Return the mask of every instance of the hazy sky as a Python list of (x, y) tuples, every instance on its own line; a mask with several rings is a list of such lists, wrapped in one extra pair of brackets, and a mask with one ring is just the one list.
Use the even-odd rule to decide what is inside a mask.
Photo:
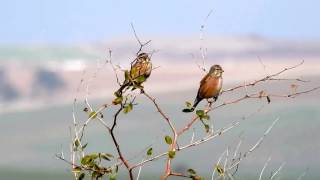
[(174, 35), (178, 34), (183, 35), (198, 34), (200, 26), (208, 12), (213, 8), (213, 13), (209, 18), (206, 32), (209, 34), (254, 34), (269, 37), (302, 39), (300, 38), (306, 38), (311, 39), (320, 38), (320, 13), (319, 9), (320, 5), (320, 0), (180, 0), (160, 0), (156, 1), (146, 0), (129, 0), (125, 1), (121, 0), (0, 0), (0, 44), (11, 44), (17, 43), (21, 44), (38, 43), (69, 43), (99, 41), (122, 36), (133, 35), (129, 24), (133, 22), (137, 30), (140, 34), (169, 35)]

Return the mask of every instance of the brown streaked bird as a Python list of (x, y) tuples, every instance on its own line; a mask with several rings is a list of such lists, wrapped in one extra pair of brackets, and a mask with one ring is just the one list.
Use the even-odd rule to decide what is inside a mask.
[(216, 101), (221, 91), (223, 81), (222, 74), (224, 72), (221, 66), (219, 65), (213, 65), (210, 69), (209, 73), (200, 81), (200, 87), (199, 87), (197, 95), (193, 105), (191, 109), (184, 109), (183, 112), (193, 112), (196, 107), (203, 99), (206, 99), (213, 98), (215, 102)]
[(152, 69), (152, 65), (151, 60), (147, 53), (141, 52), (143, 53), (138, 54), (137, 58), (133, 61), (131, 67), (130, 72), (125, 76), (130, 76), (128, 77), (127, 77), (119, 89), (115, 94), (117, 95), (115, 96), (121, 96), (123, 91), (126, 87), (131, 86), (134, 84), (138, 86), (142, 86), (140, 85), (147, 80), (147, 79), (151, 74)]

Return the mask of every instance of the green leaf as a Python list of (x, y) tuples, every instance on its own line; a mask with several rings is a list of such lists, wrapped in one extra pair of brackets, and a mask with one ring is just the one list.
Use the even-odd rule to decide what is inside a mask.
[(85, 175), (86, 174), (82, 173), (78, 176), (77, 180), (83, 180), (85, 176)]
[(133, 107), (133, 104), (131, 103), (129, 104), (123, 107), (125, 108), (123, 110), (125, 114), (130, 113), (128, 112), (132, 111)]
[(89, 155), (84, 156), (81, 160), (81, 164), (83, 165), (86, 165), (90, 163), (92, 160)]
[(131, 90), (134, 91), (132, 90), (139, 89), (143, 89), (143, 86), (142, 86), (138, 84), (134, 84)]
[(94, 111), (92, 111), (89, 115), (90, 120), (91, 119), (95, 119), (97, 117), (97, 113)]
[(115, 173), (118, 173), (119, 167), (117, 164), (115, 168)]
[(114, 158), (114, 156), (113, 155), (108, 153), (104, 153), (104, 155), (110, 158)]
[(152, 147), (147, 150), (147, 155), (150, 156), (151, 156), (153, 152), (153, 148)]
[(215, 167), (219, 175), (222, 176), (224, 175), (224, 170), (220, 165), (216, 165)]
[(191, 175), (196, 175), (197, 174), (195, 170), (191, 169), (188, 169), (187, 172)]
[(140, 84), (146, 80), (146, 77), (144, 76), (138, 76), (135, 80), (136, 83)]
[(170, 145), (172, 144), (172, 138), (169, 136), (165, 136), (165, 142)]
[(97, 172), (95, 170), (94, 173), (93, 171), (91, 175), (92, 179), (96, 179), (97, 175)]
[(80, 167), (76, 167), (71, 171), (74, 173), (80, 173), (82, 169)]
[(81, 164), (84, 165), (88, 165), (92, 166), (94, 164), (92, 164), (94, 160), (98, 158), (99, 156), (96, 154), (88, 154), (90, 155), (85, 155), (81, 160)]
[(125, 76), (125, 80), (128, 81), (129, 79), (129, 74), (128, 70), (125, 70), (124, 74)]
[(80, 141), (81, 140), (77, 139), (74, 141), (74, 145), (77, 147), (79, 147), (80, 143)]
[(116, 176), (113, 175), (109, 177), (109, 180), (116, 180)]
[(106, 153), (99, 153), (99, 157), (104, 159), (108, 161), (112, 160), (109, 158), (113, 158), (113, 155)]
[(204, 115), (200, 118), (203, 120), (209, 120), (210, 118), (210, 116), (208, 115)]
[(133, 78), (137, 77), (138, 76), (137, 72), (137, 68), (136, 68), (133, 66), (130, 71), (130, 77)]
[(185, 103), (187, 107), (187, 108), (191, 108), (192, 106), (191, 102), (187, 101)]
[(197, 110), (196, 113), (200, 118), (204, 116), (205, 114), (203, 110)]
[(118, 97), (113, 100), (112, 104), (117, 105), (122, 103), (123, 99), (123, 97), (121, 96), (119, 97)]
[(98, 158), (100, 156), (97, 154), (90, 154), (89, 156), (94, 160)]
[(91, 175), (92, 179), (98, 179), (104, 175), (100, 173), (101, 172), (95, 171), (94, 172), (93, 171)]
[(176, 153), (175, 151), (169, 151), (168, 153), (168, 157), (171, 159), (173, 159), (175, 157)]
[(121, 97), (122, 95), (120, 91), (116, 91), (115, 93), (114, 91), (114, 95), (117, 97)]
[(82, 146), (82, 150), (83, 150), (87, 147), (88, 143), (87, 143)]

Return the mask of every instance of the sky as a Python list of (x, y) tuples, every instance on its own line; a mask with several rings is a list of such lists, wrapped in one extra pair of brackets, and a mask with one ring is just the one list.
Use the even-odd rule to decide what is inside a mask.
[(320, 39), (320, 12), (318, 9), (320, 6), (320, 1), (316, 0), (195, 0), (160, 0), (156, 1), (144, 0), (89, 0), (30, 0), (26, 1), (20, 0), (0, 0), (0, 44), (23, 44), (52, 43), (82, 43), (102, 41), (106, 41), (120, 37), (132, 35), (132, 31), (130, 23), (133, 23), (136, 29), (139, 34), (164, 35), (182, 35), (199, 34), (200, 30), (200, 26), (209, 12), (213, 9), (213, 12), (207, 21), (206, 29), (206, 33), (210, 35), (244, 35), (251, 34), (273, 38), (302, 39)]

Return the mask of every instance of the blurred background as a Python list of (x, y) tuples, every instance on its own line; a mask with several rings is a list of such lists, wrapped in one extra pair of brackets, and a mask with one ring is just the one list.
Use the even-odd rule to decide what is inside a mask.
[[(296, 69), (284, 74), (281, 78), (299, 78), (310, 81), (297, 83), (291, 81), (268, 83), (248, 90), (252, 92), (263, 90), (284, 94), (292, 92), (291, 85), (295, 83), (299, 92), (320, 85), (320, 25), (318, 9), (320, 2), (315, 0), (259, 0), (220, 1), (216, 0), (155, 1), (73, 0), (31, 0), (27, 1), (1, 0), (0, 11), (0, 132), (0, 179), (8, 180), (23, 179), (71, 179), (70, 168), (67, 164), (55, 158), (55, 154), (63, 151), (65, 155), (69, 156), (70, 133), (69, 128), (72, 124), (72, 99), (77, 98), (76, 110), (77, 120), (81, 123), (86, 120), (87, 115), (82, 111), (87, 90), (89, 102), (96, 108), (103, 103), (110, 103), (117, 85), (111, 65), (104, 63), (110, 59), (108, 50), (112, 50), (112, 62), (126, 69), (140, 47), (129, 24), (133, 24), (141, 41), (153, 40), (143, 51), (154, 52), (152, 59), (155, 69), (145, 85), (145, 89), (158, 99), (159, 103), (172, 119), (177, 127), (181, 127), (192, 115), (180, 112), (186, 101), (193, 101), (200, 81), (205, 74), (197, 65), (208, 68), (214, 64), (221, 64), (224, 69), (224, 89), (263, 77), (299, 63), (304, 59), (304, 64)], [(320, 145), (319, 141), (320, 117), (320, 92), (317, 91), (291, 99), (274, 98), (269, 105), (265, 100), (250, 100), (214, 111), (210, 114), (215, 130), (250, 114), (255, 113), (237, 128), (223, 136), (205, 144), (181, 153), (177, 156), (173, 166), (179, 172), (192, 167), (208, 179), (218, 158), (227, 147), (235, 148), (241, 136), (244, 140), (240, 149), (243, 153), (260, 138), (273, 120), (279, 117), (280, 121), (266, 138), (260, 148), (243, 161), (238, 172), (239, 179), (257, 179), (266, 160), (271, 156), (271, 160), (265, 172), (265, 179), (284, 162), (287, 162), (280, 174), (281, 179), (296, 179), (306, 171), (305, 179), (319, 179)], [(167, 149), (162, 137), (169, 133), (169, 129), (150, 102), (138, 95), (137, 101), (139, 105), (128, 115), (122, 115), (116, 132), (123, 150), (128, 158), (139, 155), (133, 162), (140, 161), (144, 153), (140, 153), (146, 146), (153, 144), (155, 154)], [(115, 153), (110, 138), (100, 124), (94, 121), (89, 125), (85, 141), (89, 142), (86, 152), (104, 152)], [(164, 171), (163, 159), (145, 166), (142, 170), (142, 179), (157, 179)], [(241, 90), (220, 97), (217, 103), (222, 103), (238, 96), (243, 96), (245, 92)], [(201, 138), (205, 133), (200, 123), (195, 126), (195, 138)], [(109, 122), (114, 109), (104, 111), (105, 121)], [(188, 143), (192, 133), (187, 133), (183, 138), (181, 143)], [(121, 171), (120, 179), (126, 179), (126, 173)], [(205, 55), (203, 59), (201, 49)]]

